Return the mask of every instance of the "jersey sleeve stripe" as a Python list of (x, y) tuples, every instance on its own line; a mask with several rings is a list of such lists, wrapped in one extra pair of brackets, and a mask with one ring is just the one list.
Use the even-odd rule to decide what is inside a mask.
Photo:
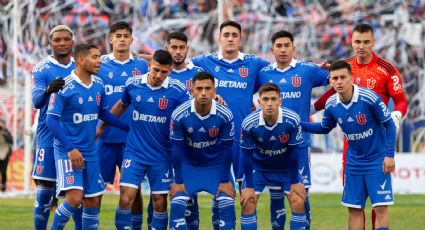
[(56, 116), (61, 117), (61, 115), (55, 113), (49, 112), (47, 112), (46, 115), (52, 115)]
[(259, 119), (259, 112), (257, 112), (255, 113), (250, 115), (246, 118), (245, 119), (242, 124), (242, 128), (245, 129), (246, 129), (246, 127), (253, 123), (257, 120)]
[(328, 99), (325, 105), (325, 109), (329, 108), (330, 106), (336, 103), (336, 102), (337, 97), (335, 93), (334, 95), (333, 95), (329, 98)]
[(396, 70), (393, 65), (388, 62), (384, 59), (380, 58), (378, 58), (377, 63), (379, 65), (386, 69), (387, 71), (390, 75), (394, 75), (396, 72)]
[(222, 113), (227, 117), (228, 121), (231, 121), (233, 118), (233, 116), (229, 109), (226, 108), (219, 105), (216, 107), (218, 111)]
[(299, 125), (301, 121), (300, 120), (299, 116), (294, 112), (292, 111), (286, 111), (288, 110), (284, 111), (283, 112), (282, 114), (288, 117), (293, 119), (297, 125)]
[(185, 111), (189, 106), (190, 108), (191, 102), (192, 101), (188, 101), (184, 103), (178, 107), (173, 111), (172, 116), (171, 114), (172, 119), (174, 119), (180, 114)]
[(360, 95), (364, 96), (370, 99), (374, 102), (376, 102), (377, 99), (378, 101), (378, 97), (376, 95), (369, 91), (364, 89), (360, 89), (359, 91)]

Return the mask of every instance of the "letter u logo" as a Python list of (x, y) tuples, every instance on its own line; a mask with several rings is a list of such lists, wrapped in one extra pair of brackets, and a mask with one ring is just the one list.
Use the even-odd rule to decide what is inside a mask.
[(292, 78), (292, 85), (295, 87), (299, 87), (301, 84), (301, 77), (297, 76), (293, 77)]
[(166, 108), (168, 103), (168, 99), (160, 98), (159, 101), (159, 108), (161, 109), (165, 109)]
[(281, 134), (283, 135), (279, 135), (279, 138), (280, 142), (284, 144), (288, 142), (289, 138), (289, 134)]
[(239, 73), (240, 77), (244, 78), (248, 76), (248, 68), (239, 68)]
[(190, 91), (192, 88), (192, 82), (190, 80), (186, 80), (186, 86)]
[(357, 121), (360, 125), (364, 125), (367, 121), (365, 114), (360, 114), (362, 115), (356, 115), (356, 119)]
[(212, 137), (217, 137), (218, 135), (219, 129), (217, 128), (210, 128), (209, 131), (209, 136)]
[(372, 89), (375, 87), (376, 81), (377, 80), (370, 78), (372, 79), (367, 79), (367, 88)]

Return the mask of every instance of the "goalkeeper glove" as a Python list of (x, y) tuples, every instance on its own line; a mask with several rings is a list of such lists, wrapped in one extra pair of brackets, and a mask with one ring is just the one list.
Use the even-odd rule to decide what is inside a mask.
[(392, 113), (391, 111), (391, 116), (394, 123), (396, 127), (396, 134), (398, 135), (399, 130), (402, 117), (402, 113), (399, 111), (393, 111)]
[(65, 83), (65, 80), (61, 78), (58, 78), (54, 80), (50, 82), (50, 83), (46, 89), (45, 92), (46, 95), (50, 95), (51, 93), (55, 93), (61, 90)]

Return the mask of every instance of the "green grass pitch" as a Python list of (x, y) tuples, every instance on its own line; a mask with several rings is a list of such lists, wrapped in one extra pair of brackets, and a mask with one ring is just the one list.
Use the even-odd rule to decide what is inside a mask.
[[(312, 212), (313, 221), (312, 226), (312, 230), (320, 230), (347, 229), (347, 209), (340, 204), (341, 194), (311, 194)], [(390, 229), (425, 229), (425, 195), (396, 195), (395, 200), (396, 204), (389, 209), (390, 215)], [(33, 229), (33, 220), (32, 215), (33, 201), (33, 197), (21, 197), (17, 198), (0, 198), (0, 229)], [(114, 229), (114, 219), (115, 209), (118, 202), (118, 195), (109, 194), (104, 196), (100, 216), (100, 229)], [(258, 215), (258, 229), (264, 230), (271, 229), (269, 218), (269, 195), (265, 193), (260, 198), (257, 211)], [(200, 230), (212, 230), (211, 223), (210, 195), (199, 195), (200, 211)], [(240, 207), (238, 202), (236, 202), (237, 225), (236, 229), (240, 229), (239, 223)], [(370, 224), (370, 204), (366, 210), (368, 220), (366, 229), (371, 229)], [(72, 219), (67, 225), (66, 229), (73, 229)], [(287, 214), (286, 229), (289, 229), (289, 223), (290, 215)], [(144, 217), (143, 229), (146, 229), (146, 214)], [(149, 200), (145, 195), (144, 199), (145, 205)], [(288, 204), (286, 202), (287, 212), (290, 213)], [(53, 216), (51, 215), (50, 221)]]

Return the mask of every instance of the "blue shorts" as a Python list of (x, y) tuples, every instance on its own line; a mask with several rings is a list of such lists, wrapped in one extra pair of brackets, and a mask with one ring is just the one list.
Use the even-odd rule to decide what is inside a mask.
[(243, 164), (244, 160), (243, 158), (244, 156), (240, 147), (240, 143), (236, 141), (234, 141), (233, 144), (232, 162), (232, 166), (235, 179), (235, 181), (239, 181), (237, 182), (243, 181), (244, 174), (243, 169), (244, 171)]
[(126, 145), (125, 143), (109, 143), (99, 142), (97, 145), (97, 151), (99, 156), (99, 160), (101, 167), (101, 174), (106, 184), (113, 184), (116, 172), (116, 167), (121, 168), (123, 157), (124, 150)]
[(289, 193), (291, 185), (290, 176), (290, 174), (288, 173), (273, 172), (261, 171), (255, 170), (253, 174), (253, 182), (254, 190), (257, 195), (262, 193), (265, 188), (266, 187), (270, 188), (268, 189), (282, 190), (287, 194)]
[(54, 149), (53, 147), (47, 147), (45, 148), (37, 148), (35, 154), (34, 165), (32, 173), (32, 177), (33, 179), (56, 182), (56, 170), (55, 166)]
[(299, 155), (299, 169), (298, 171), (302, 179), (301, 182), (304, 186), (305, 188), (309, 188), (312, 186), (311, 181), (311, 174), (310, 170), (311, 166), (310, 156), (310, 152), (308, 147), (299, 147), (298, 146), (297, 151)]
[(182, 163), (182, 177), (185, 187), (185, 188), (189, 195), (195, 194), (202, 191), (205, 191), (213, 195), (216, 195), (220, 182), (221, 174), (221, 166), (211, 167), (198, 167), (191, 165)]
[(371, 201), (372, 207), (386, 205), (390, 205), (394, 204), (392, 186), (391, 174), (385, 174), (381, 171), (380, 173), (361, 175), (345, 173), (345, 182), (341, 204), (345, 206), (353, 208), (364, 209), (365, 207), (365, 201), (369, 195)]
[(94, 197), (102, 195), (105, 191), (105, 185), (100, 172), (100, 167), (98, 161), (84, 161), (85, 165), (83, 170), (74, 171), (71, 166), (71, 161), (68, 159), (56, 159), (57, 176), (56, 187), (56, 197), (63, 197), (66, 190), (77, 189), (83, 191), (84, 197)]
[(173, 172), (172, 168), (171, 163), (167, 163), (155, 165), (147, 165), (136, 161), (124, 156), (121, 168), (120, 186), (132, 187), (137, 189), (141, 187), (140, 186), (146, 174), (147, 175), (152, 194), (168, 194), (170, 186), (173, 180)]

